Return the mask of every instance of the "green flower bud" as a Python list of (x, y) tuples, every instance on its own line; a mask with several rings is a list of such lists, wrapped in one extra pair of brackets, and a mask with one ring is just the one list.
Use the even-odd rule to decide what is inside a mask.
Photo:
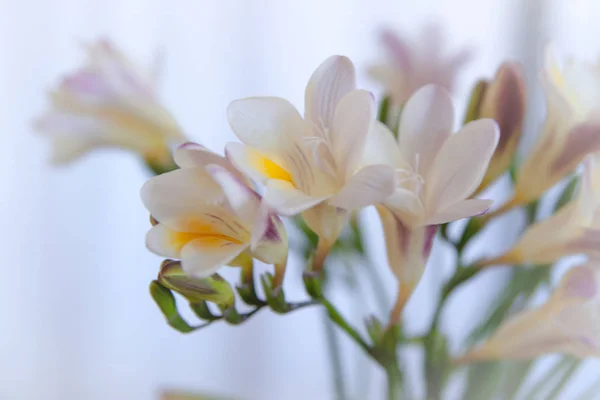
[(180, 294), (184, 297), (191, 303), (199, 303), (203, 301), (209, 301), (219, 305), (228, 307), (234, 305), (235, 299), (234, 293), (229, 283), (217, 274), (204, 278), (198, 278), (187, 275), (182, 271), (180, 261), (166, 260), (162, 264), (158, 277), (158, 281), (164, 286)]

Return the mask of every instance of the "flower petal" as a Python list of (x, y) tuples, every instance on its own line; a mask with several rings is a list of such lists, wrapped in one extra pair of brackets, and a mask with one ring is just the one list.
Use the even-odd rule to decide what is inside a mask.
[(346, 175), (353, 173), (356, 166), (364, 152), (364, 146), (371, 127), (375, 118), (376, 111), (374, 97), (370, 92), (363, 90), (354, 90), (342, 98), (336, 107), (331, 130), (332, 151), (338, 170), (346, 173)]
[(381, 164), (386, 164), (398, 168), (406, 168), (407, 166), (404, 162), (399, 148), (393, 134), (386, 125), (379, 121), (374, 121), (372, 125), (364, 145), (364, 150), (362, 156), (361, 165)]
[(174, 153), (174, 159), (177, 165), (181, 168), (189, 168), (196, 167), (203, 168), (210, 164), (220, 165), (228, 169), (232, 169), (230, 164), (227, 159), (197, 143), (188, 142), (179, 146)]
[(158, 255), (169, 258), (180, 258), (180, 248), (173, 242), (172, 238), (175, 233), (163, 224), (157, 224), (149, 230), (146, 236), (146, 247), (152, 252)]
[(366, 166), (350, 177), (345, 186), (333, 197), (328, 202), (330, 205), (348, 210), (354, 210), (376, 204), (381, 202), (394, 193), (397, 183), (395, 169), (390, 166), (381, 164)]
[(443, 210), (438, 211), (426, 220), (428, 225), (441, 224), (483, 214), (490, 208), (493, 203), (493, 200), (476, 199), (468, 199), (457, 202)]
[(218, 165), (213, 165), (206, 166), (206, 169), (221, 188), (224, 193), (229, 205), (237, 215), (246, 225), (251, 226), (254, 224), (261, 200), (259, 195), (242, 181), (232, 174), (226, 169)]
[(281, 166), (282, 162), (273, 160), (272, 156), (267, 157), (255, 149), (238, 143), (227, 143), (225, 151), (226, 157), (237, 169), (241, 171), (247, 176), (256, 181), (264, 184), (270, 179), (279, 179), (292, 183), (292, 174)]
[(198, 278), (202, 278), (210, 276), (223, 266), (227, 265), (248, 247), (248, 243), (239, 244), (224, 239), (207, 237), (192, 240), (181, 249), (181, 263), (183, 271)]
[(560, 152), (559, 152), (551, 165), (551, 173), (561, 177), (575, 169), (578, 164), (584, 159), (586, 155), (600, 150), (600, 123), (596, 122), (578, 124), (570, 130)]
[(342, 56), (331, 56), (320, 65), (311, 77), (306, 88), (305, 97), (305, 119), (311, 122), (318, 127), (329, 127), (332, 125), (335, 108), (341, 99), (356, 87), (356, 77), (354, 66), (349, 58)]
[(499, 139), (499, 131), (496, 123), (490, 119), (481, 119), (468, 124), (456, 134), (449, 137), (432, 164), (431, 169), (425, 179), (425, 208), (429, 216), (435, 213), (439, 210), (443, 210), (455, 203), (469, 197), (481, 182)]
[(422, 176), (426, 176), (435, 158), (452, 131), (454, 122), (454, 108), (449, 94), (444, 88), (434, 85), (426, 85), (417, 91), (407, 102), (403, 110), (400, 122), (399, 135), (399, 145), (405, 160)]
[(288, 254), (288, 242), (287, 233), (281, 219), (263, 202), (260, 207), (253, 226), (251, 242), (251, 249), (255, 257), (268, 264), (285, 264)]
[(312, 207), (322, 202), (328, 198), (328, 196), (315, 198), (307, 195), (288, 182), (282, 180), (272, 179), (267, 184), (266, 191), (264, 196), (264, 200), (268, 205), (276, 210), (280, 215), (289, 216), (295, 215)]
[(188, 232), (187, 221), (193, 216), (197, 217), (209, 213), (221, 213), (219, 204), (224, 200), (224, 194), (221, 188), (205, 170), (198, 168), (186, 168), (177, 170), (154, 177), (147, 181), (142, 188), (141, 195), (143, 203), (153, 216), (160, 222), (166, 224), (169, 228)]
[(331, 244), (335, 242), (349, 219), (349, 212), (343, 209), (329, 205), (325, 201), (308, 209), (302, 213), (302, 215), (306, 223), (312, 231), (316, 233), (320, 238)]
[(423, 205), (419, 197), (413, 192), (407, 189), (398, 187), (391, 196), (385, 200), (385, 206), (396, 214), (400, 216), (403, 221), (408, 225), (414, 225), (418, 223), (423, 224), (423, 220), (424, 210)]
[(235, 101), (230, 104), (227, 111), (229, 123), (236, 136), (245, 144), (270, 154), (277, 154), (310, 133), (310, 127), (304, 121), (296, 109), (286, 100), (275, 97), (254, 97)]

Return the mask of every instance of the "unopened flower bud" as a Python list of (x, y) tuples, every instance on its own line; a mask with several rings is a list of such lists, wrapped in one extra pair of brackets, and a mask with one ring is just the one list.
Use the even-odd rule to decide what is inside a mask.
[(229, 283), (217, 274), (204, 278), (199, 278), (188, 276), (182, 271), (180, 261), (166, 260), (162, 263), (158, 278), (159, 282), (164, 286), (182, 295), (191, 303), (196, 303), (204, 301), (209, 301), (217, 304), (221, 306), (230, 306), (234, 304), (235, 300), (234, 293)]
[(477, 118), (491, 118), (497, 121), (500, 131), (500, 138), (494, 154), (491, 160), (486, 174), (480, 186), (480, 190), (486, 187), (509, 169), (522, 131), (526, 108), (526, 90), (521, 68), (518, 64), (510, 63), (504, 63), (498, 70), (494, 79), (486, 85), (480, 84), (475, 88), (482, 92), (473, 94), (480, 97)]

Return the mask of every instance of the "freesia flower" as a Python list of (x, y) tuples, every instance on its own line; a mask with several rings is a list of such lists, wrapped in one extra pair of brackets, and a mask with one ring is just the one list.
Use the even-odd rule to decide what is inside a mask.
[(452, 134), (454, 122), (454, 110), (449, 93), (443, 88), (433, 85), (427, 85), (416, 92), (405, 105), (400, 122), (397, 142), (384, 124), (377, 124), (370, 137), (365, 154), (366, 157), (375, 157), (397, 168), (400, 183), (393, 194), (377, 207), (382, 220), (386, 241), (389, 264), (400, 282), (400, 293), (396, 311), (401, 309), (421, 278), (430, 251), (437, 225), (484, 213), (493, 204), (491, 200), (469, 199), (480, 183), (499, 140), (498, 126), (492, 119), (480, 119), (465, 125), (457, 134)]
[(483, 82), (479, 87), (480, 92), (476, 100), (478, 104), (474, 105), (477, 109), (473, 111), (477, 118), (492, 118), (498, 123), (500, 131), (500, 138), (495, 152), (491, 160), (479, 190), (483, 189), (493, 182), (509, 169), (519, 141), (525, 116), (526, 104), (525, 83), (520, 65), (512, 63), (504, 63), (499, 68), (492, 82)]
[(452, 56), (444, 57), (442, 53), (442, 47), (443, 39), (441, 29), (437, 26), (427, 26), (423, 31), (420, 37), (412, 43), (408, 43), (394, 32), (389, 30), (384, 30), (381, 35), (381, 40), (387, 53), (388, 58), (387, 62), (371, 67), (370, 72), (371, 76), (381, 82), (395, 105), (403, 105), (413, 93), (421, 87), (427, 84), (434, 84), (443, 87), (449, 91), (453, 90), (455, 78), (459, 71), (467, 63), (470, 58), (469, 52), (464, 50)]
[(53, 161), (57, 163), (65, 163), (75, 159), (93, 149), (101, 147), (114, 147), (127, 149), (142, 155), (147, 162), (159, 165), (170, 162), (170, 144), (184, 142), (184, 137), (176, 122), (170, 114), (160, 103), (155, 90), (154, 83), (149, 75), (132, 64), (123, 53), (110, 42), (102, 40), (87, 47), (87, 60), (84, 66), (67, 75), (58, 87), (50, 92), (51, 110), (36, 121), (36, 130), (49, 135), (53, 143)]
[(467, 362), (494, 359), (524, 359), (533, 358), (548, 353), (562, 353), (581, 358), (592, 357), (600, 357), (600, 266), (588, 264), (576, 267), (568, 271), (547, 303), (538, 308), (521, 312), (505, 322), (485, 343), (465, 355), (458, 361)]
[(545, 91), (547, 110), (547, 117), (540, 136), (534, 148), (518, 171), (514, 199), (502, 208), (504, 209), (528, 203), (534, 200), (576, 168), (586, 155), (600, 150), (600, 68), (570, 60), (561, 71), (551, 51), (548, 49), (545, 66), (541, 80)]
[(589, 156), (585, 160), (579, 188), (576, 198), (563, 207), (555, 214), (547, 219), (532, 225), (525, 231), (516, 245), (505, 254), (493, 259), (481, 261), (480, 266), (499, 264), (518, 264), (529, 263), (542, 265), (554, 263), (562, 257), (578, 253), (582, 253), (594, 256), (600, 256), (600, 163), (594, 156)]
[(313, 74), (306, 88), (304, 119), (287, 100), (274, 97), (258, 97), (234, 101), (228, 108), (229, 122), (234, 132), (244, 144), (230, 143), (226, 149), (227, 156), (239, 170), (266, 186), (265, 201), (282, 215), (293, 215), (301, 213), (309, 227), (319, 235), (322, 248), (327, 248), (335, 242), (348, 218), (349, 212), (381, 201), (393, 193), (396, 183), (396, 174), (393, 168), (377, 160), (372, 164), (361, 163), (365, 145), (369, 131), (375, 119), (375, 101), (370, 92), (356, 89), (354, 66), (347, 57), (334, 56), (327, 59)]
[(254, 257), (266, 263), (276, 265), (275, 285), (281, 284), (287, 257), (287, 235), (281, 220), (261, 201), (261, 197), (250, 187), (226, 159), (196, 144), (188, 143), (180, 147), (175, 154), (175, 161), (182, 168), (177, 170), (151, 178), (142, 188), (141, 195), (145, 206), (159, 223), (148, 232), (146, 242), (149, 249), (159, 255), (170, 258), (180, 259), (183, 271), (199, 278), (208, 277), (222, 266), (230, 264), (245, 251), (250, 251)]

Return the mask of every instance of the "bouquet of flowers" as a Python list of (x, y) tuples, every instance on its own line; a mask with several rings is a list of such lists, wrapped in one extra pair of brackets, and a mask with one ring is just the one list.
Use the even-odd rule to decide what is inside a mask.
[[(356, 68), (347, 56), (331, 56), (318, 66), (307, 82), (303, 115), (289, 102), (279, 97), (256, 97), (234, 100), (225, 111), (230, 126), (239, 140), (216, 152), (190, 140), (158, 99), (153, 75), (135, 65), (113, 44), (103, 39), (87, 47), (87, 60), (82, 67), (67, 75), (50, 95), (51, 109), (36, 122), (36, 127), (52, 141), (55, 163), (67, 163), (98, 147), (124, 148), (140, 156), (154, 176), (141, 187), (141, 198), (151, 217), (146, 242), (149, 250), (164, 258), (149, 291), (169, 326), (187, 334), (220, 322), (241, 326), (263, 308), (282, 315), (307, 307), (323, 307), (331, 322), (387, 373), (387, 399), (412, 398), (400, 352), (407, 345), (422, 349), (425, 399), (443, 399), (449, 380), (461, 375), (463, 399), (557, 398), (583, 358), (600, 356), (600, 162), (600, 68), (571, 60), (560, 66), (549, 48), (540, 78), (546, 97), (546, 116), (534, 147), (522, 161), (515, 156), (527, 110), (523, 71), (517, 63), (502, 63), (493, 79), (480, 81), (474, 86), (463, 123), (456, 129), (456, 114), (450, 94), (455, 76), (469, 57), (466, 51), (447, 58), (440, 53), (440, 32), (429, 28), (416, 46), (387, 30), (381, 37), (388, 54), (386, 62), (372, 67), (368, 72), (385, 86), (385, 96), (378, 102), (373, 94), (356, 86)], [(397, 279), (397, 297), (385, 320), (368, 315), (363, 326), (352, 324), (330, 299), (331, 261), (346, 254), (357, 255), (368, 265), (359, 210), (374, 205), (382, 224), (389, 268)], [(439, 323), (448, 300), (462, 284), (489, 268), (510, 268), (512, 276), (488, 313), (458, 352), (450, 349), (447, 336)], [(423, 276), (436, 234), (456, 251), (454, 273), (443, 285), (429, 330), (410, 337), (403, 327), (403, 310)], [(464, 249), (497, 217), (517, 208), (525, 213), (527, 221), (513, 247), (502, 254), (467, 262)], [(535, 360), (546, 353), (563, 354), (545, 376), (525, 386)], [(568, 270), (556, 285), (549, 278), (553, 265), (565, 256), (583, 254), (586, 261)], [(513, 189), (510, 200), (495, 205), (488, 189), (497, 181), (510, 177)], [(560, 192), (549, 217), (537, 211), (540, 199), (555, 186)], [(301, 300), (287, 297), (285, 281), (302, 281), (307, 295)], [(291, 251), (304, 257), (303, 274), (285, 273)], [(239, 280), (231, 283), (218, 274), (223, 266), (239, 268)], [(546, 303), (532, 307), (529, 301), (537, 290), (552, 291)], [(178, 312), (184, 304), (203, 322), (190, 323)], [(272, 265), (272, 272), (260, 274), (254, 269), (257, 262)], [(290, 228), (305, 237), (302, 242), (287, 241)], [(170, 392), (164, 399), (202, 398)], [(595, 398), (596, 390), (590, 387), (586, 398)], [(338, 398), (346, 398), (345, 388), (339, 387)]]

